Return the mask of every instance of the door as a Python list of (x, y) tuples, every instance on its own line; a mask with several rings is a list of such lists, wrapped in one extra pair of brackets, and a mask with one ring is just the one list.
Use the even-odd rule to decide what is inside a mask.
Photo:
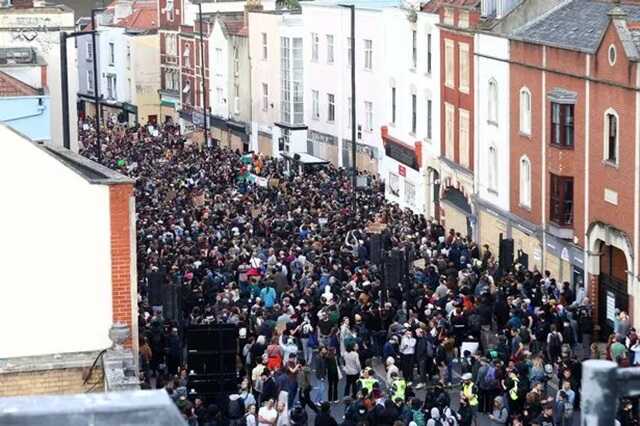
[(598, 301), (598, 313), (600, 329), (600, 338), (605, 341), (610, 334), (614, 332), (615, 319), (618, 311), (623, 311), (628, 312), (628, 298), (626, 274), (627, 268), (626, 258), (622, 250), (612, 246), (606, 245), (602, 243), (601, 248)]

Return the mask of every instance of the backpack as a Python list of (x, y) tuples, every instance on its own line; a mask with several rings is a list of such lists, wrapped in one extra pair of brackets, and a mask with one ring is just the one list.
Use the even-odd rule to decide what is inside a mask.
[(496, 389), (497, 387), (496, 370), (494, 366), (489, 366), (485, 374), (481, 380), (481, 387), (485, 390)]
[(477, 333), (481, 332), (481, 324), (482, 320), (481, 316), (477, 313), (475, 313), (469, 316), (469, 326), (472, 332)]
[(551, 352), (555, 353), (559, 353), (561, 349), (562, 344), (557, 332), (554, 332), (550, 334), (549, 343), (549, 348)]
[(426, 344), (426, 354), (427, 358), (429, 358), (433, 359), (434, 355), (434, 346), (433, 342), (429, 339), (427, 339)]
[(412, 410), (412, 421), (416, 423), (417, 426), (424, 426), (426, 425), (426, 421), (424, 413), (420, 410)]

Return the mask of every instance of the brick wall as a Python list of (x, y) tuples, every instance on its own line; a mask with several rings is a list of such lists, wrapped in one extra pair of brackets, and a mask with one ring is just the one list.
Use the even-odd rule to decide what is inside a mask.
[(70, 368), (41, 371), (15, 372), (17, 373), (0, 374), (0, 397), (28, 395), (63, 394), (69, 394), (91, 392), (102, 392), (104, 388), (102, 368), (99, 366), (93, 370), (91, 377), (86, 384), (83, 384), (85, 371), (89, 368)]
[[(133, 191), (132, 184), (111, 185), (110, 190), (111, 243), (112, 279), (112, 297), (113, 321), (126, 323), (132, 332), (134, 327), (132, 315), (132, 287), (137, 284), (131, 282), (132, 273), (131, 268), (131, 235), (130, 228), (135, 225), (130, 222), (130, 201)], [(125, 346), (131, 347), (131, 338)]]

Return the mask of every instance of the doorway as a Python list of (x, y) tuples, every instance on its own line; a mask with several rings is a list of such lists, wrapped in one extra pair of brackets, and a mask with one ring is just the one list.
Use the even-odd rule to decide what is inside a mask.
[(598, 302), (599, 312), (599, 323), (601, 331), (601, 339), (606, 339), (614, 330), (616, 311), (623, 311), (628, 312), (628, 307), (627, 274), (628, 266), (624, 252), (616, 247), (601, 242), (600, 249), (600, 263), (599, 286)]

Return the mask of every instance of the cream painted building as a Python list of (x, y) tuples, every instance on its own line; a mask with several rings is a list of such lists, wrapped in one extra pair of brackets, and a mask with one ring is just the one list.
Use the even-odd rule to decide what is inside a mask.
[(128, 36), (132, 54), (132, 67), (130, 71), (129, 77), (132, 83), (132, 104), (136, 105), (138, 109), (138, 118), (141, 123), (145, 123), (151, 120), (158, 119), (160, 112), (160, 98), (158, 92), (160, 85), (160, 41), (159, 34), (155, 32), (150, 34)]

